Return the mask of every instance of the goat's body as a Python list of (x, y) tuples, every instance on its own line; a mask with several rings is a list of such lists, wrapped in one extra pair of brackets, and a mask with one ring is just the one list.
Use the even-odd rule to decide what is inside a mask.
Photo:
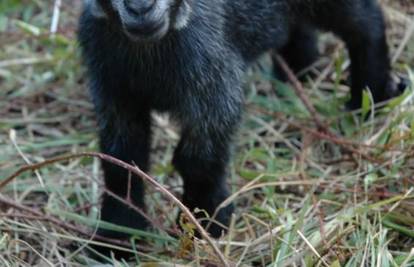
[(238, 49), (245, 60), (250, 62), (263, 53), (272, 49), (276, 49), (281, 47), (288, 42), (290, 27), (291, 29), (291, 17), (289, 17), (291, 10), (289, 4), (284, 1), (277, 0), (269, 1), (263, 0), (255, 1), (243, 0), (241, 1), (226, 1), (226, 14), (225, 30), (227, 38), (232, 45)]
[[(248, 64), (260, 55), (271, 49), (279, 51), (296, 71), (313, 61), (317, 53), (313, 27), (333, 31), (347, 43), (352, 61), (352, 107), (359, 106), (361, 99), (361, 90), (366, 86), (371, 87), (375, 100), (386, 100), (390, 68), (381, 11), (374, 0), (210, 0), (194, 0), (192, 16), (187, 27), (177, 31), (170, 31), (160, 42), (138, 43), (131, 41), (114, 25), (104, 19), (94, 17), (87, 7), (83, 13), (80, 24), (80, 42), (89, 70), (91, 81), (91, 91), (99, 121), (102, 151), (126, 161), (133, 161), (144, 170), (148, 170), (150, 139), (150, 111), (169, 112), (182, 126), (182, 137), (175, 152), (173, 163), (184, 179), (184, 203), (191, 209), (198, 207), (212, 214), (219, 203), (228, 196), (225, 184), (226, 169), (230, 156), (231, 140), (238, 127), (243, 104), (242, 75)], [(102, 219), (133, 227), (143, 227), (145, 223), (141, 216), (123, 206), (111, 197), (105, 195), (102, 210)], [(108, 188), (121, 196), (126, 196), (128, 174), (123, 170), (104, 163), (105, 181)], [(144, 207), (142, 183), (134, 180), (132, 186), (133, 200), (138, 206)], [(217, 220), (226, 225), (233, 207), (229, 206), (218, 212)], [(209, 230), (215, 237), (220, 234), (221, 227), (214, 225)], [(113, 232), (102, 231), (101, 235), (118, 236)]]

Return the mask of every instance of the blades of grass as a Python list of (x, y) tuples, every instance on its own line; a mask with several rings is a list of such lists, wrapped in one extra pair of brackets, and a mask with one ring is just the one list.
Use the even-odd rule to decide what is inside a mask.
[(411, 230), (411, 229), (400, 225), (394, 222), (387, 218), (384, 218), (382, 222), (384, 226), (385, 226), (394, 230), (400, 233), (409, 237), (414, 238), (414, 230)]
[(65, 211), (59, 210), (49, 210), (52, 214), (63, 217), (67, 220), (71, 220), (75, 222), (83, 224), (94, 228), (98, 226), (103, 229), (114, 231), (149, 239), (168, 242), (177, 243), (177, 240), (173, 238), (168, 236), (164, 236), (144, 231), (136, 229), (118, 225), (107, 222), (94, 220), (83, 216)]
[(362, 104), (362, 118), (365, 118), (367, 114), (371, 111), (372, 102), (371, 101), (372, 98), (370, 92), (366, 90), (363, 91)]
[(295, 220), (294, 220), (292, 215), (289, 211), (286, 215), (287, 219), (286, 224), (285, 226), (287, 230), (284, 234), (282, 238), (282, 241), (276, 255), (274, 262), (272, 266), (275, 267), (283, 266), (283, 261), (290, 256), (289, 253), (290, 249), (290, 245), (294, 237), (293, 233), (295, 233), (293, 231), (295, 224), (294, 225)]

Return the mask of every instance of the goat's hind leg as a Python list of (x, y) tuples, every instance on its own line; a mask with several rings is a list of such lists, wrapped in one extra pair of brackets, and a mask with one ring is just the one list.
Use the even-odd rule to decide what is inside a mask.
[[(282, 48), (276, 49), (275, 53), (276, 52), (282, 56), (294, 73), (298, 73), (303, 71), (314, 63), (318, 59), (319, 53), (317, 45), (317, 34), (315, 29), (309, 25), (304, 24), (294, 25), (294, 28), (289, 35), (289, 40)], [(287, 81), (286, 75), (281, 67), (280, 67), (278, 62), (274, 58), (273, 62), (274, 66), (274, 76), (283, 81)], [(298, 78), (303, 78), (303, 76)]]
[(374, 0), (336, 0), (334, 1), (320, 1), (314, 4), (313, 9), (317, 12), (309, 12), (308, 17), (311, 22), (323, 29), (331, 31), (343, 39), (346, 44), (349, 51), (351, 62), (351, 98), (347, 105), (348, 109), (356, 109), (361, 107), (362, 101), (362, 91), (368, 87), (371, 92), (375, 103), (387, 100), (399, 93), (396, 86), (391, 78), (391, 69), (389, 55), (389, 51), (386, 40), (384, 16), (378, 3)]

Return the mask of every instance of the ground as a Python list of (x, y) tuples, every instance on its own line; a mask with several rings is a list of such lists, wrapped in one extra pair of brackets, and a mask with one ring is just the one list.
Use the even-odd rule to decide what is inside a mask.
[[(179, 207), (166, 195), (148, 184), (148, 215), (157, 226), (146, 232), (122, 229), (135, 234), (136, 246), (127, 249), (137, 253), (130, 265), (155, 266), (183, 265), (188, 266), (223, 266), (220, 256), (232, 266), (414, 266), (414, 92), (412, 87), (402, 96), (386, 104), (383, 109), (371, 112), (370, 97), (366, 95), (363, 109), (357, 114), (342, 111), (348, 89), (346, 85), (349, 62), (342, 43), (329, 34), (321, 37), (322, 58), (311, 70), (314, 75), (303, 84), (304, 90), (299, 90), (317, 110), (311, 113), (299, 96), (298, 89), (273, 79), (268, 57), (263, 57), (246, 75), (246, 114), (237, 142), (228, 181), (232, 189), (232, 199), (238, 207), (227, 235), (215, 243), (219, 254), (205, 241), (191, 239), (191, 223), (185, 226), (183, 235), (168, 235), (177, 232), (175, 219)], [(98, 158), (84, 157), (42, 165), (37, 170), (20, 173), (5, 185), (4, 180), (20, 167), (49, 160), (59, 156), (97, 150), (96, 123), (87, 93), (85, 71), (81, 64), (75, 34), (81, 0), (65, 1), (55, 8), (57, 1), (2, 0), (0, 7), (0, 266), (89, 266), (95, 264), (89, 246), (99, 218), (99, 198), (102, 187)], [(394, 71), (414, 81), (412, 70), (414, 62), (414, 4), (411, 0), (382, 1), (388, 22), (388, 32)], [(172, 152), (177, 140), (177, 130), (166, 117), (155, 114), (154, 139), (151, 175), (169, 191), (180, 197), (181, 183), (170, 163)], [(318, 118), (322, 121), (323, 127), (317, 127)], [(112, 261), (119, 266), (128, 264)]]

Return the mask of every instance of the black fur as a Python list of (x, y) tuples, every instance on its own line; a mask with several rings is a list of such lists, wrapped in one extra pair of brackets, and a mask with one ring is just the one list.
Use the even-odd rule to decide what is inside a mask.
[[(113, 6), (107, 4), (102, 8), (108, 16), (102, 17), (92, 14), (91, 5), (86, 5), (80, 20), (79, 40), (89, 71), (91, 93), (98, 118), (101, 150), (122, 160), (136, 163), (143, 171), (148, 171), (151, 134), (151, 111), (168, 112), (181, 126), (181, 139), (174, 154), (173, 163), (184, 180), (184, 190), (183, 201), (190, 209), (199, 208), (213, 214), (216, 208), (228, 195), (225, 179), (231, 152), (231, 142), (240, 122), (243, 102), (242, 85), (242, 75), (249, 63), (265, 52), (272, 49), (281, 53), (294, 70), (298, 71), (312, 63), (317, 55), (315, 28), (333, 32), (345, 41), (352, 61), (351, 72), (352, 83), (350, 107), (355, 108), (360, 106), (363, 89), (369, 86), (376, 102), (386, 100), (393, 94), (390, 82), (390, 67), (382, 11), (375, 0), (175, 0), (156, 0), (171, 2), (169, 17), (183, 12), (179, 5), (186, 4), (192, 7), (187, 25), (179, 29), (170, 28), (167, 33), (156, 40), (134, 40), (122, 30), (122, 19)], [(108, 195), (104, 195), (102, 210), (102, 220), (132, 227), (143, 228), (147, 225), (143, 218)], [(126, 197), (128, 174), (124, 170), (104, 163), (105, 183), (108, 188), (121, 196)], [(132, 179), (132, 198), (137, 206), (144, 208), (142, 183), (137, 179)], [(226, 226), (234, 209), (231, 205), (218, 212), (217, 220)], [(209, 231), (214, 238), (221, 234), (222, 227), (213, 224)], [(101, 230), (99, 234), (111, 237), (125, 237), (115, 233)], [(172, 16), (171, 21), (179, 19)]]

